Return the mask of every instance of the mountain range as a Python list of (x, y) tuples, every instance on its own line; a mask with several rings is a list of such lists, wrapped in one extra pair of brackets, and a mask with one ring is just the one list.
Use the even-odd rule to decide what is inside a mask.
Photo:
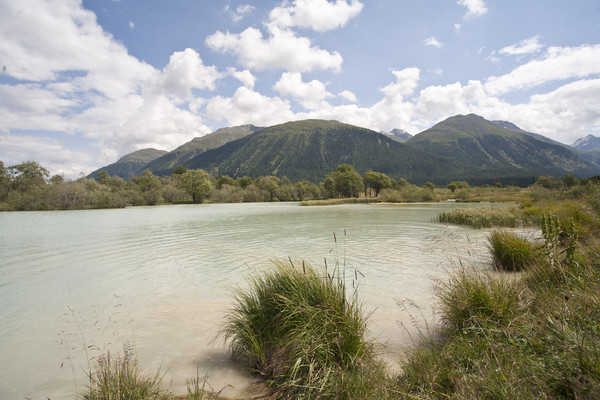
[(122, 160), (139, 152), (124, 157), (116, 163), (94, 172), (91, 177), (101, 170), (126, 178), (147, 169), (158, 175), (168, 175), (179, 165), (189, 168), (202, 168), (215, 175), (228, 175), (232, 177), (273, 175), (287, 177), (293, 181), (306, 180), (320, 182), (341, 163), (352, 164), (360, 174), (368, 170), (382, 172), (395, 179), (404, 178), (413, 183), (420, 184), (430, 181), (436, 184), (445, 184), (454, 180), (465, 180), (473, 184), (494, 183), (526, 185), (531, 183), (540, 175), (563, 176), (567, 174), (584, 177), (600, 174), (600, 158), (596, 154), (575, 149), (534, 133), (529, 133), (506, 121), (489, 121), (477, 115), (471, 114), (451, 117), (422, 132), (412, 136), (401, 130), (395, 130), (389, 133), (381, 133), (336, 121), (312, 120), (295, 121), (264, 128), (249, 125), (221, 129), (203, 137), (196, 138), (168, 153), (151, 153), (147, 148), (143, 153), (155, 155), (135, 172), (129, 167), (117, 173)]

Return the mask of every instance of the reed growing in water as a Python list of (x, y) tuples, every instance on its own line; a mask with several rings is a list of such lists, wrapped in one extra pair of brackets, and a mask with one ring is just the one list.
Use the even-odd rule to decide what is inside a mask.
[(153, 375), (146, 375), (139, 366), (134, 349), (130, 344), (123, 344), (123, 354), (112, 354), (108, 352), (98, 358), (95, 369), (89, 372), (89, 386), (82, 396), (84, 400), (169, 400), (173, 398), (169, 392), (161, 388), (162, 378), (159, 370)]
[(492, 254), (494, 266), (499, 270), (508, 271), (522, 271), (533, 265), (538, 259), (538, 255), (541, 250), (539, 246), (516, 233), (501, 229), (497, 229), (490, 232), (489, 243), (489, 247)]
[(464, 208), (446, 211), (439, 214), (437, 220), (442, 223), (448, 223), (465, 225), (477, 228), (506, 227), (515, 228), (513, 227), (532, 226), (539, 222), (536, 218), (526, 216), (515, 208), (508, 208), (477, 207), (473, 208)]

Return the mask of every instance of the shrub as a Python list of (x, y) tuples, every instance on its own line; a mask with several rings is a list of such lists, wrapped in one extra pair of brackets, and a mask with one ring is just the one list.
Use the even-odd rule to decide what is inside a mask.
[[(246, 291), (239, 291), (235, 297), (236, 304), (227, 317), (221, 333), (230, 344), (233, 357), (245, 361), (258, 373), (264, 377), (278, 395), (285, 398), (341, 398), (339, 393), (344, 393), (343, 398), (353, 398), (349, 385), (364, 378), (363, 370), (371, 368), (381, 371), (374, 357), (372, 342), (365, 339), (366, 329), (366, 320), (355, 293), (348, 298), (343, 280), (332, 276), (322, 276), (305, 264), (301, 270), (287, 264), (277, 263), (273, 271), (250, 280), (250, 288)], [(364, 385), (356, 385), (364, 390)]]
[(538, 260), (539, 256), (538, 246), (517, 234), (504, 230), (495, 230), (491, 232), (489, 239), (489, 245), (493, 258), (493, 262), (496, 268), (500, 270), (511, 271), (521, 271), (532, 265)]

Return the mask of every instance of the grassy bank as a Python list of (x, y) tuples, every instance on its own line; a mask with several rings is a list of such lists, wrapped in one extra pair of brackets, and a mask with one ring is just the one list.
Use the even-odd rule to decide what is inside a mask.
[(537, 216), (543, 233), (543, 243), (532, 243), (501, 230), (491, 234), (490, 245), (500, 270), (522, 270), (521, 275), (494, 274), (474, 268), (458, 270), (437, 285), (441, 323), (438, 339), (426, 338), (425, 344), (410, 351), (402, 375), (398, 377), (398, 385), (405, 391), (419, 398), (434, 399), (448, 398), (555, 399), (600, 399), (600, 236), (597, 228), (600, 221), (599, 186), (588, 186), (576, 200), (566, 191), (544, 192), (544, 196), (521, 206), (515, 214)]

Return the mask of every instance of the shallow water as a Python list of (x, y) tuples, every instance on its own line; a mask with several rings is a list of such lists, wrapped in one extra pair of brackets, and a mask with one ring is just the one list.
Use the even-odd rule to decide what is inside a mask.
[(85, 373), (101, 351), (117, 351), (126, 340), (135, 346), (142, 367), (151, 371), (160, 367), (173, 388), (185, 392), (185, 381), (198, 373), (216, 390), (226, 387), (224, 394), (247, 396), (252, 378), (238, 365), (229, 360), (226, 348), (214, 338), (231, 302), (232, 290), (245, 284), (245, 277), (269, 269), (273, 259), (290, 259), (299, 264), (304, 260), (322, 269), (326, 261), (330, 272), (337, 263), (345, 271), (349, 285), (356, 284), (366, 309), (373, 311), (370, 326), (372, 333), (386, 346), (387, 358), (392, 364), (414, 335), (414, 323), (421, 313), (428, 319), (432, 318), (433, 279), (443, 277), (446, 271), (460, 263), (486, 263), (488, 259), (486, 248), (487, 231), (439, 224), (431, 221), (439, 212), (449, 208), (471, 206), (462, 204), (360, 205), (301, 207), (296, 203), (242, 204), (170, 206), (85, 211), (0, 213), (0, 355), (0, 399), (67, 399), (86, 385)]

